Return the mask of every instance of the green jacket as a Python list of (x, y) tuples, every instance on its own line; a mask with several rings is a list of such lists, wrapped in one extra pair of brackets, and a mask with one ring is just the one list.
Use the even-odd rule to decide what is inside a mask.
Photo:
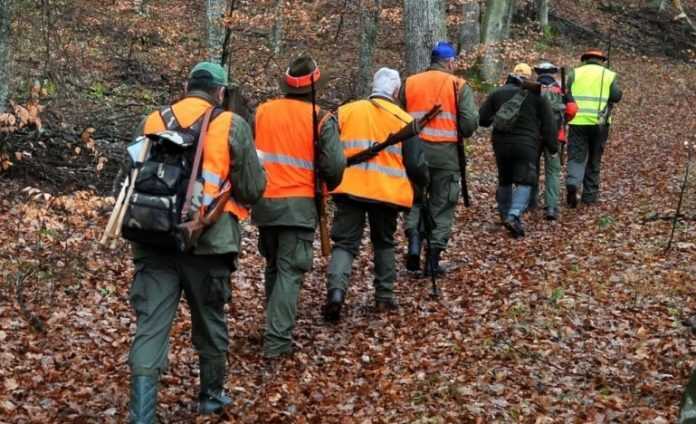
[[(472, 90), (467, 84), (463, 84), (458, 94), (457, 103), (459, 108), (458, 119), (458, 128), (460, 137), (464, 138), (471, 137), (478, 127), (479, 117)], [(425, 141), (423, 143), (425, 154), (429, 167), (451, 171), (459, 171), (459, 164), (456, 144), (452, 143), (433, 143)], [(400, 92), (400, 101), (404, 108), (407, 108), (405, 91), (406, 81), (402, 86)], [(444, 72), (449, 72), (444, 66), (438, 63), (433, 63), (428, 70), (436, 70)]]
[[(259, 226), (287, 226), (308, 228), (314, 230), (317, 224), (317, 213), (314, 198), (262, 198), (252, 209), (252, 224)], [(324, 122), (319, 135), (319, 146), (320, 150), (319, 163), (319, 172), (328, 189), (332, 190), (340, 184), (346, 164), (346, 160), (339, 137), (338, 126), (335, 117), (331, 116)]]
[[(233, 183), (232, 195), (240, 203), (244, 205), (253, 205), (262, 197), (266, 184), (266, 177), (265, 172), (257, 156), (250, 126), (244, 119), (233, 113), (232, 130), (229, 135), (229, 143), (232, 157), (230, 165), (230, 178)], [(239, 253), (241, 242), (241, 230), (237, 219), (229, 213), (224, 213), (217, 222), (202, 234), (193, 253), (197, 255), (205, 255)], [(135, 259), (157, 252), (157, 248), (132, 243), (133, 253)], [(201, 98), (213, 104), (213, 99), (204, 92), (192, 91), (188, 96)], [(144, 132), (145, 118), (138, 128), (136, 134), (140, 135)]]

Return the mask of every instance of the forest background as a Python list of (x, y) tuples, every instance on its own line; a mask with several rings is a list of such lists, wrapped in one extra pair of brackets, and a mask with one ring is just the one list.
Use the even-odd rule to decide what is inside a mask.
[[(561, 221), (551, 224), (535, 213), (529, 217), (529, 237), (512, 242), (498, 223), (494, 208), (496, 173), (487, 130), (481, 130), (469, 141), (471, 208), (459, 208), (455, 232), (445, 259), (458, 270), (442, 280), (443, 299), (431, 301), (427, 282), (400, 273), (396, 291), (402, 307), (398, 315), (378, 316), (371, 309), (371, 254), (368, 242), (356, 263), (344, 320), (337, 326), (326, 325), (319, 316), (324, 294), (325, 259), (317, 257), (303, 290), (296, 332), (297, 353), (269, 376), (259, 355), (263, 322), (263, 280), (254, 227), (246, 226), (240, 269), (232, 277), (230, 374), (226, 385), (236, 400), (224, 422), (478, 422), (675, 422), (682, 389), (694, 365), (695, 339), (681, 321), (696, 311), (693, 285), (696, 280), (696, 178), (688, 182), (671, 250), (666, 248), (694, 137), (693, 105), (696, 100), (696, 37), (690, 20), (675, 20), (669, 1), (548, 0), (548, 23), (539, 18), (537, 0), (361, 1), (345, 0), (268, 1), (103, 0), (1, 0), (0, 5), (0, 106), (0, 201), (0, 422), (123, 422), (128, 398), (127, 350), (135, 324), (127, 299), (132, 269), (127, 243), (119, 243), (113, 252), (97, 244), (111, 208), (124, 146), (142, 115), (180, 97), (188, 69), (200, 59), (220, 57), (227, 29), (229, 72), (252, 107), (279, 94), (277, 80), (294, 56), (309, 52), (333, 76), (319, 103), (330, 109), (367, 93), (369, 77), (380, 66), (398, 67), (404, 77), (418, 69), (432, 40), (447, 37), (462, 47), (457, 73), (468, 79), (480, 102), (518, 60), (534, 64), (543, 58), (568, 67), (577, 66), (580, 53), (589, 47), (611, 48), (611, 67), (618, 72), (625, 97), (617, 110), (604, 162), (602, 202), (597, 207), (562, 211)], [(183, 306), (172, 333), (171, 368), (162, 380), (159, 415), (163, 422), (193, 422), (198, 364), (191, 343), (187, 308)], [(688, 17), (696, 13), (696, 1), (682, 0)]]

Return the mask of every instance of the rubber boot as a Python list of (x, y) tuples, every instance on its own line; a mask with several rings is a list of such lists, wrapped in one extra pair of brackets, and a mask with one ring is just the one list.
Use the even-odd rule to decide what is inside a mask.
[(577, 208), (578, 201), (577, 196), (577, 187), (570, 185), (569, 184), (566, 188), (566, 196), (567, 206), (570, 208)]
[(225, 394), (223, 388), (226, 375), (226, 360), (224, 356), (217, 358), (200, 358), (200, 382), (199, 405), (199, 415), (206, 415), (223, 412), (224, 407), (228, 405), (232, 402), (231, 398)]
[(156, 416), (158, 378), (156, 376), (144, 375), (136, 375), (131, 377), (131, 389), (128, 419), (129, 424), (153, 424), (157, 423)]
[(341, 308), (344, 302), (345, 294), (345, 290), (338, 288), (333, 288), (328, 291), (327, 296), (327, 302), (324, 308), (324, 316), (327, 321), (335, 322), (339, 320), (340, 316)]
[(422, 240), (421, 236), (417, 232), (409, 237), (408, 250), (406, 264), (406, 270), (415, 272), (420, 270), (420, 256), (421, 252)]

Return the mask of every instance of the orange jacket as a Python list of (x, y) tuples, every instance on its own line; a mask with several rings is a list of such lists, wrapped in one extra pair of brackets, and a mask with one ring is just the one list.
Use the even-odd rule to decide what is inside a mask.
[[(202, 168), (200, 176), (203, 180), (203, 190), (202, 207), (208, 207), (218, 195), (221, 188), (225, 182), (229, 182), (230, 159), (231, 152), (229, 148), (229, 135), (232, 129), (232, 112), (223, 112), (210, 122), (203, 148)], [(194, 124), (211, 107), (210, 103), (203, 99), (195, 97), (187, 97), (171, 106), (171, 110), (182, 128), (187, 128)], [(159, 112), (154, 112), (146, 119), (144, 129), (145, 134), (160, 132), (167, 129)], [(225, 211), (232, 213), (240, 220), (248, 218), (248, 210), (230, 198), (225, 207)]]
[[(268, 181), (264, 194), (264, 198), (314, 197), (314, 152), (312, 120), (312, 105), (302, 100), (283, 98), (267, 101), (259, 106), (256, 112), (255, 127), (257, 151), (266, 171)], [(325, 113), (319, 123), (319, 132), (321, 132), (321, 127), (330, 114)], [(317, 106), (317, 115), (322, 116), (321, 112)]]
[[(413, 190), (407, 176), (403, 161), (401, 144), (397, 144), (382, 151), (371, 160), (346, 168), (341, 184), (331, 194), (344, 194), (360, 198), (378, 201), (407, 208), (411, 208), (413, 201)], [(396, 132), (413, 119), (410, 115), (391, 102), (381, 99), (373, 99), (379, 106), (374, 105), (368, 100), (359, 100), (340, 107), (338, 113), (340, 136), (346, 158), (384, 140), (392, 133)]]
[[(436, 70), (429, 70), (409, 77), (406, 81), (405, 88), (406, 108), (410, 115), (417, 119), (426, 114), (434, 105), (438, 104), (442, 105), (442, 111), (429, 124), (425, 126), (420, 134), (421, 139), (430, 142), (457, 143), (457, 94), (465, 82), (461, 79), (444, 71)], [(458, 88), (455, 94), (454, 83)]]

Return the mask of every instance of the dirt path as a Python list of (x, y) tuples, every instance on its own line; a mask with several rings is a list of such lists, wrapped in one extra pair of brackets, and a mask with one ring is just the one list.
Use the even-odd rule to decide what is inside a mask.
[[(694, 131), (691, 114), (695, 76), (693, 69), (674, 65), (668, 75), (664, 63), (619, 56), (616, 61), (627, 97), (619, 109), (605, 161), (602, 201), (597, 207), (562, 211), (562, 221), (548, 224), (539, 213), (529, 216), (529, 237), (513, 242), (498, 224), (494, 209), (495, 172), (487, 136), (476, 136), (472, 172), (473, 208), (459, 211), (456, 231), (446, 259), (459, 268), (440, 283), (445, 296), (439, 303), (429, 299), (429, 282), (400, 273), (397, 290), (402, 307), (397, 315), (378, 316), (372, 312), (369, 249), (356, 261), (344, 319), (338, 326), (325, 325), (319, 315), (324, 296), (324, 261), (318, 259), (304, 286), (296, 334), (298, 353), (273, 372), (264, 371), (260, 355), (263, 308), (262, 260), (257, 254), (253, 231), (245, 239), (241, 269), (233, 277), (234, 292), (229, 321), (233, 340), (227, 388), (236, 396), (228, 421), (235, 422), (674, 422), (681, 389), (693, 364), (694, 341), (679, 321), (696, 307), (692, 287), (696, 279), (696, 230), (692, 221), (679, 228), (676, 250), (663, 254), (670, 223), (664, 220), (645, 221), (646, 216), (672, 214), (685, 159), (682, 144)], [(112, 253), (96, 245), (110, 205), (86, 191), (52, 198), (20, 190), (11, 180), (0, 184), (0, 360), (0, 409), (10, 422), (123, 422), (128, 396), (126, 356), (134, 322), (126, 300), (132, 268), (125, 243)], [(173, 329), (170, 372), (163, 377), (159, 412), (163, 422), (193, 421), (198, 362), (191, 347), (189, 314), (184, 307)], [(45, 334), (31, 328), (19, 307), (20, 301), (45, 329)], [(690, 191), (685, 213), (696, 216), (696, 188)]]

